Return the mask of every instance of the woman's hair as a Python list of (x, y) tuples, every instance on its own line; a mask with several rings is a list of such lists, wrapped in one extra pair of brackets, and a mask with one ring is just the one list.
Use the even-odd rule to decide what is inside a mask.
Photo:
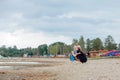
[(80, 51), (82, 51), (82, 49), (80, 45), (77, 46)]

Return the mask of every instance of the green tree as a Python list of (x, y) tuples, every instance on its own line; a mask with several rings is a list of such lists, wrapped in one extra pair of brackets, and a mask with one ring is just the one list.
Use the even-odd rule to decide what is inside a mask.
[(72, 47), (74, 47), (74, 45), (78, 45), (78, 40), (77, 39), (73, 39), (72, 42)]
[(51, 44), (48, 49), (49, 49), (49, 54), (52, 54), (57, 55), (58, 50), (56, 45), (53, 45)]
[(85, 43), (84, 38), (85, 37), (81, 36), (78, 43), (81, 47), (84, 52), (85, 50)]
[(105, 40), (105, 49), (106, 49), (110, 50), (117, 49), (117, 45), (114, 40), (112, 36), (110, 35), (109, 34)]
[(88, 38), (86, 41), (86, 47), (87, 51), (90, 51), (92, 49), (91, 40)]
[(92, 42), (92, 49), (95, 50), (99, 50), (103, 49), (103, 43), (100, 38), (95, 38), (97, 39), (93, 39)]
[(72, 49), (71, 45), (65, 45), (64, 48), (64, 54), (66, 54), (71, 53)]
[(8, 55), (8, 51), (5, 45), (3, 45), (0, 49), (0, 55), (1, 55), (5, 57)]
[(120, 42), (118, 45), (118, 50), (120, 50)]
[(33, 48), (32, 51), (33, 55), (35, 55), (39, 56), (38, 48)]
[(43, 44), (39, 46), (38, 47), (39, 55), (43, 55), (41, 56), (46, 55), (48, 54), (48, 48), (47, 44)]
[(49, 53), (52, 54), (57, 54), (55, 55), (60, 54), (64, 54), (65, 43), (61, 42), (56, 42), (52, 44), (49, 46)]

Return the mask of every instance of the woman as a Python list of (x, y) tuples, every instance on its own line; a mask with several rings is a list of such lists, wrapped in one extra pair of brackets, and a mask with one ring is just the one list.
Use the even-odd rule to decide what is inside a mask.
[(72, 51), (72, 53), (70, 57), (70, 60), (73, 61), (75, 60), (80, 62), (83, 63), (87, 62), (87, 57), (86, 56), (82, 51), (81, 47), (79, 45), (74, 47), (74, 51)]

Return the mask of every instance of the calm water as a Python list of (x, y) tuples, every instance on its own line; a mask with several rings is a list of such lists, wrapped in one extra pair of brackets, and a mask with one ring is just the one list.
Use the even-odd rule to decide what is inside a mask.
[(26, 68), (26, 66), (0, 66), (0, 70), (14, 70), (24, 68)]
[[(48, 64), (50, 63), (37, 62), (0, 62), (0, 66), (1, 64), (0, 69), (1, 70), (13, 70), (23, 68), (29, 68), (31, 66), (13, 66), (14, 65), (14, 64), (21, 65), (35, 65), (39, 64), (37, 65), (42, 64)], [(11, 63), (12, 66), (1, 66), (3, 65), (7, 65), (8, 63), (10, 65)]]
[(36, 62), (0, 62), (0, 64), (42, 64), (44, 63)]

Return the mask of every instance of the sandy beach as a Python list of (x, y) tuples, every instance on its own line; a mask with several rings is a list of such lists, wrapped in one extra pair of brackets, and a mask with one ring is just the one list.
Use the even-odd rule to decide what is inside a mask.
[[(78, 62), (70, 62), (69, 59), (63, 58), (46, 58), (48, 59), (40, 58), (31, 58), (33, 59), (27, 58), (29, 59), (16, 59), (16, 61), (29, 61), (40, 62), (44, 63), (44, 67), (43, 64), (39, 65), (33, 64), (25, 65), (25, 67), (23, 67), (12, 69), (0, 69), (0, 80), (120, 80), (120, 75), (119, 77), (120, 71), (120, 59), (106, 59), (92, 60), (88, 60), (88, 62), (83, 64)], [(16, 66), (21, 66), (21, 64), (4, 64), (4, 66), (9, 66), (7, 65)], [(2, 59), (0, 61), (5, 62), (9, 62), (7, 61)], [(13, 62), (14, 60), (15, 59), (11, 59), (10, 62)], [(22, 66), (24, 66), (23, 63)], [(1, 64), (0, 66), (2, 66)]]

